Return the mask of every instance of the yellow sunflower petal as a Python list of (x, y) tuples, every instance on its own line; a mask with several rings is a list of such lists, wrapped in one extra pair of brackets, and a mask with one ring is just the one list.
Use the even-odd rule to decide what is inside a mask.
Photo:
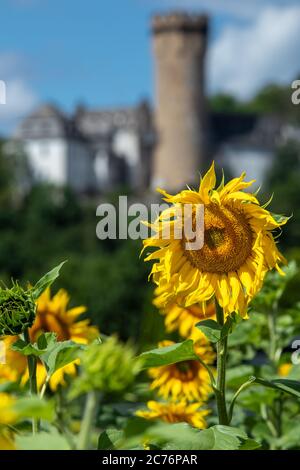
[(215, 172), (214, 161), (211, 166), (207, 172), (204, 176), (200, 183), (199, 192), (199, 193), (204, 204), (209, 203), (209, 192), (215, 187), (216, 183), (216, 176)]

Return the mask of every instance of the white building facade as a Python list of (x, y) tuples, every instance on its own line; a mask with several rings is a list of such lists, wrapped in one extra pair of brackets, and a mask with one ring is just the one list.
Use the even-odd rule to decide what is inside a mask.
[(56, 107), (52, 105), (43, 105), (30, 115), (20, 124), (15, 133), (14, 140), (20, 144), (27, 157), (34, 181), (44, 181), (59, 186), (69, 186), (78, 193), (109, 191), (125, 184), (134, 189), (146, 189), (149, 179), (152, 140), (151, 113), (147, 105), (143, 104), (136, 108), (123, 109), (112, 111), (92, 111), (79, 107), (74, 116), (67, 117)]

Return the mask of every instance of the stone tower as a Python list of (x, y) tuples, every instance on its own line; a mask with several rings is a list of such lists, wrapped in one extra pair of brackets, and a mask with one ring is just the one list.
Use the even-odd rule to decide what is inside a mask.
[(205, 131), (204, 66), (208, 25), (208, 17), (201, 15), (191, 15), (184, 13), (175, 13), (162, 16), (155, 16), (152, 21), (152, 28), (156, 69), (156, 116), (157, 144), (154, 157), (152, 187), (161, 186), (166, 189), (171, 190), (183, 189), (188, 184), (199, 181), (199, 174), (204, 157), (205, 147), (204, 137)]

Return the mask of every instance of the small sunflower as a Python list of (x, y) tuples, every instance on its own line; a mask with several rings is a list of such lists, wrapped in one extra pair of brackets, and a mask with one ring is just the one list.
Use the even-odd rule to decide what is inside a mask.
[[(51, 332), (56, 332), (58, 341), (71, 340), (78, 343), (87, 344), (97, 337), (99, 334), (97, 327), (90, 326), (90, 320), (77, 320), (87, 309), (83, 306), (68, 309), (70, 298), (68, 294), (65, 290), (61, 289), (51, 299), (50, 289), (47, 289), (39, 298), (37, 302), (37, 309), (36, 318), (34, 323), (30, 330), (30, 337), (32, 342), (36, 342), (38, 338), (42, 333)], [(0, 366), (0, 380), (5, 380), (16, 381), (19, 377), (24, 384), (28, 379), (28, 374), (26, 358), (22, 355), (10, 349), (10, 346), (19, 338), (11, 336), (4, 339), (4, 343), (6, 347), (6, 364)], [(50, 380), (50, 386), (52, 390), (56, 390), (59, 384), (65, 385), (65, 375), (76, 375), (76, 365), (79, 364), (79, 360), (75, 360), (54, 373)], [(37, 382), (39, 387), (43, 384), (46, 378), (46, 372), (42, 363), (38, 363), (37, 368)]]
[(40, 334), (47, 332), (56, 332), (58, 341), (71, 340), (78, 343), (87, 344), (99, 335), (98, 329), (90, 325), (90, 320), (87, 319), (78, 321), (78, 318), (87, 311), (85, 306), (80, 306), (72, 308), (68, 308), (70, 297), (64, 289), (60, 289), (51, 299), (51, 294), (50, 289), (46, 289), (37, 302), (37, 317), (30, 331), (31, 340), (35, 341)]
[(14, 409), (15, 402), (16, 402), (15, 398), (10, 395), (6, 393), (0, 393), (0, 450), (14, 450), (15, 448), (13, 434), (10, 428), (6, 427), (13, 425), (17, 421), (18, 417), (17, 413)]
[(140, 410), (136, 412), (137, 416), (150, 420), (161, 420), (168, 423), (175, 423), (184, 422), (189, 424), (196, 428), (203, 429), (207, 427), (205, 417), (209, 414), (208, 410), (200, 409), (201, 404), (199, 403), (187, 404), (185, 401), (164, 403), (153, 401), (149, 401), (147, 404), (148, 410)]
[(1, 426), (14, 424), (16, 421), (18, 416), (14, 409), (15, 403), (16, 403), (16, 399), (12, 396), (6, 393), (0, 393), (0, 424)]
[[(148, 372), (153, 381), (150, 387), (153, 390), (157, 390), (159, 396), (161, 396), (165, 399), (179, 400), (183, 399), (187, 401), (205, 401), (211, 391), (211, 386), (208, 373), (204, 366), (196, 360), (189, 360), (165, 366), (150, 368)], [(207, 342), (206, 345), (198, 345), (199, 350), (195, 347), (196, 354), (201, 353), (201, 358), (205, 363), (210, 364), (213, 362), (214, 354), (210, 346)], [(172, 345), (173, 341), (164, 341), (159, 343), (159, 347), (163, 347)]]
[(15, 450), (16, 448), (14, 442), (13, 434), (11, 430), (7, 428), (6, 429), (0, 430), (0, 450)]
[(5, 354), (5, 363), (0, 365), (0, 383), (5, 382), (17, 382), (26, 370), (27, 366), (27, 360), (25, 356), (11, 349), (11, 346), (18, 340), (18, 336), (6, 336), (2, 341), (4, 346)]
[(205, 319), (216, 319), (215, 302), (210, 302), (205, 309), (199, 304), (192, 305), (188, 307), (181, 306), (175, 302), (165, 307), (162, 307), (163, 303), (159, 294), (153, 301), (154, 304), (165, 317), (166, 332), (171, 333), (177, 330), (182, 338), (195, 337), (197, 332), (201, 334), (200, 330), (195, 331), (195, 325)]
[[(274, 267), (282, 274), (279, 263), (285, 261), (276, 246), (272, 231), (284, 225), (288, 219), (283, 217), (279, 221), (264, 207), (260, 205), (255, 195), (243, 192), (255, 181), (244, 182), (245, 172), (238, 178), (234, 178), (226, 184), (222, 183), (216, 189), (216, 179), (214, 163), (202, 179), (198, 191), (189, 189), (172, 196), (162, 190), (158, 190), (164, 195), (164, 200), (173, 205), (168, 209), (163, 211), (155, 223), (149, 225), (155, 234), (144, 242), (144, 248), (154, 247), (159, 249), (149, 255), (146, 260), (156, 260), (151, 271), (153, 280), (163, 293), (164, 304), (167, 305), (176, 299), (179, 304), (188, 307), (201, 302), (204, 309), (206, 302), (215, 297), (227, 316), (234, 312), (239, 313), (243, 318), (247, 318), (247, 305), (261, 288), (265, 274)], [(192, 215), (188, 216), (193, 227), (196, 227), (195, 221), (200, 205), (204, 205), (204, 233), (197, 234), (199, 239), (204, 235), (202, 249), (191, 249), (195, 238), (185, 237), (184, 230), (186, 221), (184, 212), (178, 216), (178, 209), (184, 208), (186, 204), (193, 208)], [(184, 235), (179, 237), (178, 232)]]
[(278, 375), (282, 377), (287, 377), (289, 374), (293, 366), (292, 363), (284, 363), (280, 365), (278, 369)]

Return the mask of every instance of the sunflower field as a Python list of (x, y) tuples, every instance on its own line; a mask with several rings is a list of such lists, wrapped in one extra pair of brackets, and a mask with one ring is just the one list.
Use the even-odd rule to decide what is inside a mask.
[[(228, 181), (222, 177), (218, 182), (213, 163), (196, 189), (186, 189), (174, 195), (159, 190), (168, 206), (149, 227), (151, 234), (147, 239), (115, 248), (109, 242), (102, 253), (81, 227), (90, 228), (92, 218), (78, 226), (82, 210), (67, 190), (59, 200), (69, 208), (67, 220), (55, 201), (40, 198), (41, 191), (50, 196), (52, 188), (35, 188), (25, 201), (9, 208), (6, 187), (5, 202), (1, 202), (1, 229), (0, 254), (2, 281), (0, 289), (0, 450), (7, 450), (126, 450), (277, 450), (300, 449), (300, 308), (298, 254), (286, 241), (291, 237), (289, 216), (275, 214), (271, 209), (272, 202), (262, 204), (244, 174)], [(189, 249), (190, 239), (178, 239), (176, 235), (185, 222), (175, 211), (186, 204), (193, 205), (192, 222), (198, 204), (204, 205), (204, 239), (202, 249)], [(19, 211), (23, 237), (13, 238)], [(286, 259), (280, 247), (281, 237), (289, 255)], [(58, 232), (60, 237), (60, 251), (56, 240)], [(63, 234), (56, 228), (63, 224)], [(162, 237), (167, 229), (169, 237)]]

